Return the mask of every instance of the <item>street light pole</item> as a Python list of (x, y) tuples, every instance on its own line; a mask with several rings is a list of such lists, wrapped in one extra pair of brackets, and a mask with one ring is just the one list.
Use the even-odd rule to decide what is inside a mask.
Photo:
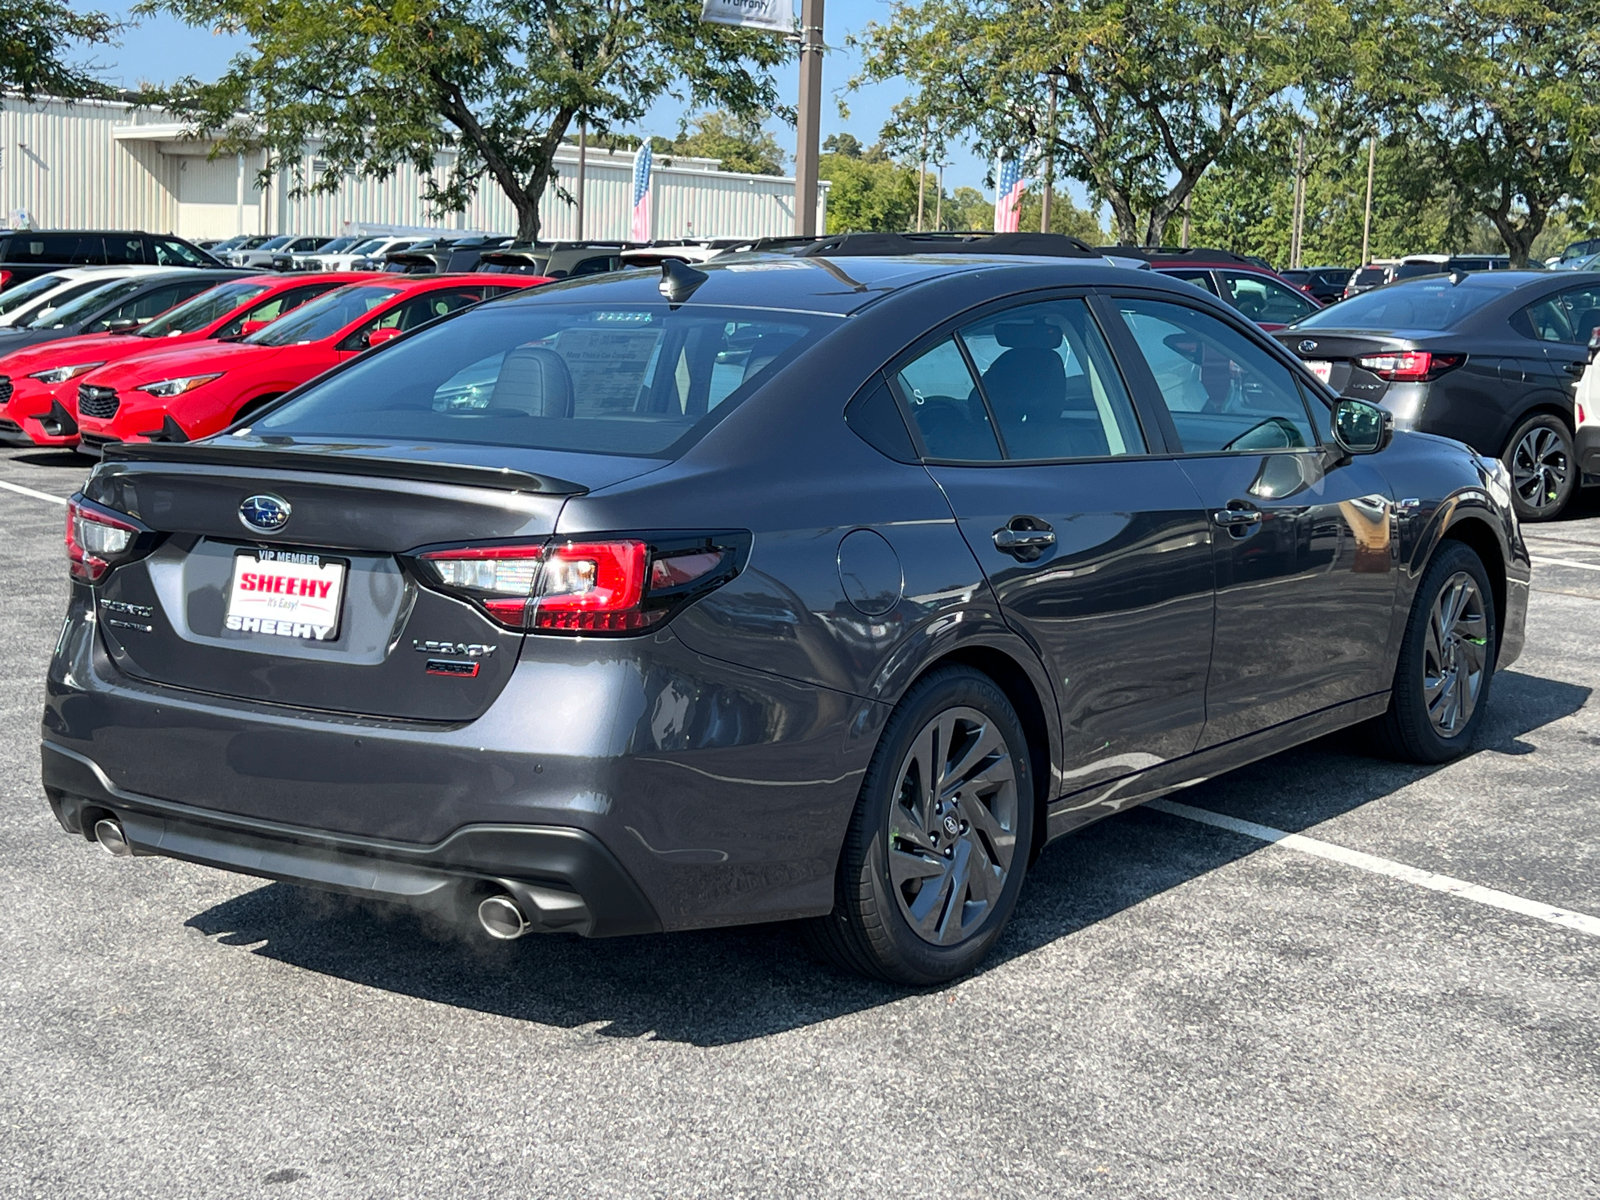
[(1365, 266), (1369, 260), (1370, 229), (1371, 230), (1375, 165), (1375, 132), (1369, 138), (1369, 165), (1366, 190), (1361, 265)]
[(576, 214), (576, 241), (584, 241), (585, 211), (586, 139), (586, 119), (580, 117), (579, 128), (578, 155), (575, 204)]
[(795, 235), (802, 237), (816, 236), (820, 110), (821, 104), (824, 0), (802, 0), (801, 11), (798, 120), (797, 131), (795, 214)]
[(1053, 201), (1053, 183), (1054, 171), (1053, 156), (1057, 99), (1057, 84), (1055, 75), (1050, 75), (1047, 80), (1047, 98), (1048, 102), (1046, 128), (1045, 175), (1041, 207), (1041, 233), (1050, 233)]

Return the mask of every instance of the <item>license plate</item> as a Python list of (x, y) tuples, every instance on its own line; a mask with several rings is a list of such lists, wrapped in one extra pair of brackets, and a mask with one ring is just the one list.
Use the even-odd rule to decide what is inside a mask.
[(337, 636), (347, 563), (308, 553), (265, 550), (236, 554), (224, 622), (225, 629), (234, 632), (272, 635), (300, 640), (333, 641)]
[(1317, 361), (1307, 360), (1304, 365), (1324, 384), (1329, 384), (1333, 364), (1329, 361)]

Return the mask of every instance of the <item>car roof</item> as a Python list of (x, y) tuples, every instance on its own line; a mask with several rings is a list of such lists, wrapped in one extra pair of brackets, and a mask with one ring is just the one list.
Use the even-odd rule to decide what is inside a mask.
[[(1074, 258), (969, 253), (839, 257), (759, 253), (729, 255), (692, 268), (707, 277), (684, 303), (695, 305), (788, 311), (844, 316), (856, 313), (892, 294), (952, 275), (1013, 272), (1030, 277), (1024, 286), (1153, 285), (1187, 295), (1193, 287), (1145, 272), (1116, 267), (1097, 255)], [(497, 299), (496, 306), (554, 303), (662, 303), (660, 270), (638, 269), (583, 276), (537, 287), (529, 295)], [(482, 280), (482, 274), (464, 277)], [(584, 288), (581, 298), (572, 292)]]

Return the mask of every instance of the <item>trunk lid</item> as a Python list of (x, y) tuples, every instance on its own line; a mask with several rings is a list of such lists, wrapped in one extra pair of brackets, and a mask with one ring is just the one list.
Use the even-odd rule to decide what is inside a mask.
[[(400, 556), (425, 545), (501, 539), (541, 543), (551, 534), (568, 497), (660, 465), (656, 460), (618, 459), (479, 446), (418, 446), (375, 442), (264, 441), (247, 436), (215, 442), (114, 446), (83, 488), (88, 499), (130, 516), (166, 536), (149, 556), (115, 569), (95, 590), (103, 643), (121, 671), (146, 681), (250, 701), (422, 722), (464, 722), (483, 714), (503, 688), (515, 665), (524, 634), (503, 628), (466, 601), (423, 587)], [(240, 513), (247, 500), (263, 495), (289, 512), (275, 533), (248, 526)], [(555, 474), (554, 465), (586, 474), (581, 481)], [(294, 623), (272, 619), (284, 607), (295, 611)], [(276, 594), (312, 597), (286, 603)]]

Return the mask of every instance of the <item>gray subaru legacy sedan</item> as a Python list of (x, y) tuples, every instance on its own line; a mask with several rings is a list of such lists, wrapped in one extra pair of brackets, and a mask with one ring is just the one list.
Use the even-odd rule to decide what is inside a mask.
[(428, 906), (500, 940), (548, 930), (603, 936), (799, 918), (838, 964), (905, 985), (927, 985), (974, 969), (1004, 930), (1029, 866), (1047, 843), (1137, 803), (1356, 722), (1376, 751), (1428, 763), (1464, 754), (1485, 714), (1494, 673), (1521, 651), (1530, 567), (1501, 466), (1439, 436), (1395, 430), (1380, 408), (1336, 396), (1244, 317), (1185, 283), (1118, 268), (1071, 244), (1040, 256), (996, 239), (909, 242), (843, 237), (716, 261), (580, 279), (473, 308), (388, 342), (291, 393), (248, 425), (196, 443), (113, 446), (71, 504), (67, 541), (72, 587), (43, 717), (43, 782), (61, 826), (120, 855), (162, 855), (359, 896)]

